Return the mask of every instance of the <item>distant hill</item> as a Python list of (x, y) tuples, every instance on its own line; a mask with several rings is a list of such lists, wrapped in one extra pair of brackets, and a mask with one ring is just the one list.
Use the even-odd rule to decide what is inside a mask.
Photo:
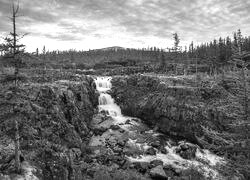
[(111, 46), (113, 47), (109, 47), (98, 49), (91, 50), (94, 51), (113, 51), (122, 50), (126, 50), (127, 48), (116, 46)]

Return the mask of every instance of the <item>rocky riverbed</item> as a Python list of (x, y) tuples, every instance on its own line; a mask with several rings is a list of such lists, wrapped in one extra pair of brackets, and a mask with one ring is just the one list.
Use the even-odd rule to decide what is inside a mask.
[(230, 76), (224, 76), (213, 79), (206, 77), (200, 78), (193, 76), (178, 76), (144, 75), (139, 74), (130, 76), (117, 76), (112, 79), (113, 88), (111, 93), (117, 103), (121, 108), (122, 114), (139, 118), (153, 129), (171, 137), (181, 140), (185, 140), (197, 145), (201, 148), (209, 149), (218, 155), (226, 157), (230, 160), (230, 164), (224, 172), (228, 174), (235, 174), (240, 171), (242, 179), (248, 179), (249, 175), (249, 162), (248, 164), (249, 157), (250, 143), (247, 137), (249, 133), (249, 127), (243, 122), (241, 123), (240, 117), (243, 107), (237, 98), (237, 93), (240, 93), (239, 90), (235, 91), (236, 87), (239, 82)]
[(104, 157), (105, 155), (107, 164), (111, 164), (123, 169), (135, 169), (147, 177), (165, 179), (171, 178), (178, 179), (189, 178), (193, 179), (198, 177), (202, 179), (210, 178), (215, 179), (224, 179), (225, 177), (218, 172), (216, 168), (226, 165), (226, 161), (222, 158), (213, 154), (207, 150), (201, 149), (198, 145), (183, 141), (176, 141), (165, 135), (160, 133), (155, 128), (154, 130), (149, 127), (138, 118), (127, 117), (122, 115), (119, 108), (108, 94), (111, 87), (111, 78), (105, 77), (96, 81), (100, 93), (99, 102), (99, 109), (100, 113), (93, 118), (91, 125), (94, 134), (90, 141), (89, 146), (94, 148), (95, 150), (92, 160), (98, 161)]
[(91, 159), (102, 164), (115, 166), (119, 169), (133, 169), (141, 173), (146, 177), (166, 179), (169, 177), (176, 179), (198, 178), (203, 179), (209, 178), (216, 179), (224, 179), (222, 175), (217, 170), (218, 166), (226, 166), (226, 161), (222, 158), (213, 154), (207, 150), (203, 150), (196, 145), (183, 141), (176, 141), (158, 132), (151, 129), (146, 125), (141, 122), (141, 120), (128, 117), (124, 117), (124, 121), (118, 121), (104, 114), (100, 114), (95, 116), (92, 122), (92, 127), (95, 135), (91, 138), (89, 146), (95, 149)]
[[(71, 80), (59, 79), (53, 82), (34, 83), (30, 82), (20, 85), (21, 103), (20, 110), (25, 115), (20, 122), (22, 174), (18, 175), (13, 172), (14, 164), (14, 143), (12, 137), (12, 131), (10, 121), (6, 121), (1, 125), (0, 148), (0, 179), (98, 179), (125, 179), (173, 179), (177, 180), (186, 179), (244, 179), (240, 172), (235, 171), (231, 163), (226, 157), (207, 149), (210, 136), (206, 136), (203, 127), (209, 127), (219, 131), (229, 127), (229, 122), (225, 123), (225, 117), (229, 117), (228, 112), (214, 105), (211, 97), (224, 97), (225, 91), (218, 86), (205, 85), (204, 88), (198, 90), (191, 79), (171, 78), (142, 75), (103, 77), (77, 75)], [(1, 102), (7, 102), (12, 100), (12, 90), (10, 86), (1, 88)], [(1, 106), (1, 116), (10, 111), (10, 106)], [(218, 143), (215, 138), (214, 143)]]

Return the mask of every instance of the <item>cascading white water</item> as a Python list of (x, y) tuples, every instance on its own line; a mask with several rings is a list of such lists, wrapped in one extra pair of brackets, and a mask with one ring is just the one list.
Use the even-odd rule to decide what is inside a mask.
[[(165, 147), (168, 153), (163, 153), (157, 150), (156, 154), (152, 155), (144, 154), (139, 157), (127, 156), (128, 160), (132, 162), (150, 162), (154, 160), (160, 160), (166, 165), (170, 165), (178, 169), (186, 169), (189, 167), (195, 167), (198, 171), (203, 173), (207, 177), (214, 177), (211, 179), (221, 179), (216, 177), (220, 176), (215, 169), (214, 171), (214, 166), (218, 164), (224, 164), (224, 160), (206, 150), (201, 151), (197, 148), (195, 156), (196, 154), (197, 159), (189, 160), (183, 159), (180, 155), (176, 153), (176, 149), (180, 148), (180, 145), (176, 146), (172, 146), (168, 141)], [(134, 140), (138, 132), (136, 127), (142, 124), (138, 123), (130, 117), (126, 117), (121, 114), (121, 109), (114, 101), (110, 94), (108, 94), (112, 87), (111, 80), (113, 79), (110, 77), (98, 77), (95, 79), (96, 89), (100, 93), (99, 100), (99, 112), (103, 111), (107, 112), (112, 117), (111, 123), (116, 124), (122, 128), (122, 129), (127, 131), (126, 136), (128, 135), (134, 139), (129, 138), (127, 142), (131, 147), (141, 149), (139, 150), (145, 151), (151, 147), (152, 148), (148, 141), (140, 143), (141, 138), (149, 139), (147, 134), (154, 136), (158, 134), (152, 130), (148, 131), (145, 131), (144, 136), (142, 132), (138, 138)], [(102, 144), (106, 141), (106, 135), (104, 132), (103, 136), (93, 136), (92, 144), (95, 144), (95, 146)], [(130, 125), (134, 127), (130, 130)], [(129, 120), (128, 125), (125, 121)], [(106, 120), (110, 122), (110, 119)], [(108, 131), (111, 133), (113, 131)], [(111, 135), (114, 136), (114, 134)]]
[(112, 87), (111, 80), (113, 78), (109, 77), (97, 77), (95, 80), (96, 88), (100, 93), (103, 92), (108, 92), (106, 91), (111, 90)]
[(106, 93), (101, 93), (99, 97), (99, 105), (103, 105), (114, 104), (114, 102), (110, 95)]
[(109, 115), (115, 117), (122, 117), (121, 110), (119, 106), (115, 103), (113, 98), (108, 94), (108, 91), (111, 90), (112, 86), (111, 82), (112, 78), (110, 77), (97, 77), (95, 80), (96, 88), (99, 92), (100, 93), (99, 100), (99, 112), (104, 111), (108, 112)]

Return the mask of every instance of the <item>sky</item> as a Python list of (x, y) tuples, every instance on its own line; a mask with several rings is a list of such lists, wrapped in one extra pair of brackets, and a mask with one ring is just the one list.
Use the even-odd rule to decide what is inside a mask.
[[(244, 36), (250, 35), (250, 0), (19, 0), (20, 8), (19, 12), (20, 16), (17, 20), (17, 30), (20, 34), (25, 33), (29, 33), (21, 40), (26, 46), (26, 50), (31, 52), (38, 48), (41, 50), (44, 44), (47, 50), (65, 50), (72, 49), (81, 50), (96, 49), (114, 46), (119, 46), (129, 48), (145, 48), (154, 46), (164, 48), (173, 46), (173, 33), (178, 33), (180, 40), (182, 46), (188, 45), (192, 40), (196, 44), (209, 41), (219, 37), (232, 36), (233, 32), (240, 28)], [(12, 28), (9, 17), (11, 16), (11, 4), (13, 0), (0, 0), (0, 36), (4, 37)]]

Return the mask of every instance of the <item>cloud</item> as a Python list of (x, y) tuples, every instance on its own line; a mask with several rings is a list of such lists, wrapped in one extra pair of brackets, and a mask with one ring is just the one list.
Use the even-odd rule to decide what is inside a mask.
[[(46, 37), (47, 39), (65, 42), (90, 40), (96, 42), (100, 41), (103, 46), (108, 45), (117, 38), (117, 45), (127, 43), (127, 45), (132, 45), (136, 47), (161, 45), (166, 47), (172, 44), (172, 33), (176, 32), (181, 36), (181, 41), (187, 43), (192, 40), (198, 43), (205, 42), (221, 36), (231, 35), (231, 33), (241, 27), (243, 33), (250, 31), (250, 17), (249, 13), (250, 9), (250, 1), (240, 0), (144, 0), (65, 0), (22, 0), (20, 3), (20, 12), (23, 16), (18, 21), (18, 30), (22, 32), (30, 32), (31, 37), (42, 38)], [(9, 0), (0, 0), (0, 34), (10, 30), (11, 26), (9, 20), (6, 16), (10, 15), (10, 7)], [(91, 49), (95, 48), (93, 43), (86, 43), (91, 45)]]

